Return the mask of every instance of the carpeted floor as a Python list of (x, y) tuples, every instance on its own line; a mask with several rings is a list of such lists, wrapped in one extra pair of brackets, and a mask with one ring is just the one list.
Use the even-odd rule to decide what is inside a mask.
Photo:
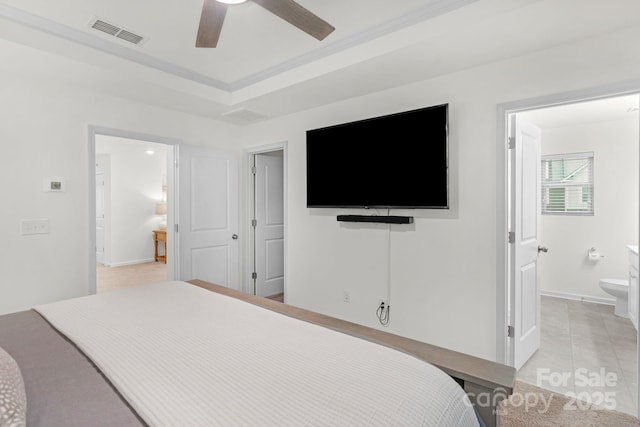
[[(558, 426), (567, 427), (621, 427), (640, 426), (640, 421), (631, 415), (599, 407), (583, 401), (578, 401), (567, 396), (518, 381), (510, 399), (501, 404), (500, 427), (554, 427)], [(600, 399), (598, 392), (594, 391), (593, 399)], [(615, 402), (615, 395), (611, 399)]]
[(167, 280), (167, 269), (166, 264), (160, 262), (152, 262), (148, 263), (138, 264), (116, 267), (108, 267), (98, 263), (96, 267), (97, 281), (97, 292), (100, 293), (142, 284), (159, 282)]
[(283, 303), (284, 301), (284, 293), (281, 293), (270, 296), (267, 296), (266, 298)]

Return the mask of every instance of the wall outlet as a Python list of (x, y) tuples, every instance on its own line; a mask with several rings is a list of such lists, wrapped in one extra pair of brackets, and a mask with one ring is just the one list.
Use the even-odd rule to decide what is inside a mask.
[(351, 299), (351, 291), (347, 289), (343, 290), (343, 302), (348, 303), (350, 303)]

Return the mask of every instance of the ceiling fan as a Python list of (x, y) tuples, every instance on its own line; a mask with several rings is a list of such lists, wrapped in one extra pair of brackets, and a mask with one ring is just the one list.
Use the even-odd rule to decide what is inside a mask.
[[(336, 29), (334, 27), (297, 3), (293, 0), (250, 0), (317, 39), (322, 40)], [(196, 40), (196, 47), (213, 48), (217, 46), (218, 41), (226, 13), (229, 4), (237, 4), (245, 2), (247, 0), (204, 0), (203, 8)]]

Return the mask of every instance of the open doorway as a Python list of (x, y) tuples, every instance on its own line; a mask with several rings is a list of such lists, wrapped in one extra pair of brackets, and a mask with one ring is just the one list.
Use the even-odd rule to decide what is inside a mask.
[[(638, 114), (638, 93), (570, 103), (543, 108), (514, 111), (509, 116), (518, 118), (509, 122), (536, 128), (541, 136), (538, 166), (538, 229), (536, 235), (538, 250), (548, 248), (548, 253), (541, 254), (538, 263), (536, 301), (528, 307), (534, 307), (539, 320), (530, 322), (540, 335), (539, 346), (521, 367), (517, 364), (519, 380), (569, 395), (574, 398), (634, 415), (638, 415), (638, 348), (637, 315), (637, 282), (634, 290), (633, 262), (637, 267), (639, 155), (640, 137)], [(612, 280), (626, 286), (629, 305), (625, 310), (614, 310), (614, 304), (620, 297), (605, 292), (599, 283)], [(527, 316), (525, 303), (508, 303), (517, 299), (509, 294), (507, 302), (508, 318), (517, 320)], [(523, 188), (510, 178), (507, 184), (512, 200)], [(512, 280), (520, 275), (524, 277), (528, 264), (521, 269), (510, 262)], [(585, 379), (593, 380), (596, 376), (609, 382), (595, 386)], [(509, 231), (519, 226), (509, 221)], [(519, 245), (519, 237), (509, 238)], [(519, 294), (526, 297), (527, 291), (521, 289)]]
[(286, 144), (255, 149), (247, 153), (248, 169), (248, 221), (250, 229), (247, 257), (247, 264), (250, 270), (245, 286), (245, 291), (252, 294), (282, 302), (286, 301)]
[(174, 162), (176, 145), (172, 142), (158, 137), (134, 134), (111, 129), (91, 128), (90, 137), (90, 176), (95, 174), (95, 187), (90, 186), (90, 194), (94, 190), (95, 209), (91, 209), (90, 220), (95, 219), (92, 236), (96, 255), (91, 257), (94, 281), (90, 285), (90, 292), (105, 292), (145, 283), (151, 283), (174, 279), (176, 261), (174, 257), (176, 245), (173, 238), (174, 206), (175, 195), (174, 180)]
[(96, 135), (96, 272), (98, 293), (146, 283), (167, 280), (166, 216), (167, 208), (167, 166), (170, 155), (169, 147), (163, 144), (105, 135)]

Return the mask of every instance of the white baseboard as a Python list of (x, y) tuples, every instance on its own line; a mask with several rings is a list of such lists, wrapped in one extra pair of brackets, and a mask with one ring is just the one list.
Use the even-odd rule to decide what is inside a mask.
[(601, 304), (610, 305), (615, 305), (615, 298), (599, 297), (568, 293), (555, 291), (551, 291), (541, 290), (540, 293), (542, 296), (546, 296), (560, 298), (585, 302)]
[(146, 259), (129, 261), (110, 263), (106, 263), (103, 265), (110, 267), (118, 267), (132, 265), (154, 262), (155, 262), (155, 258), (148, 258), (150, 259)]

